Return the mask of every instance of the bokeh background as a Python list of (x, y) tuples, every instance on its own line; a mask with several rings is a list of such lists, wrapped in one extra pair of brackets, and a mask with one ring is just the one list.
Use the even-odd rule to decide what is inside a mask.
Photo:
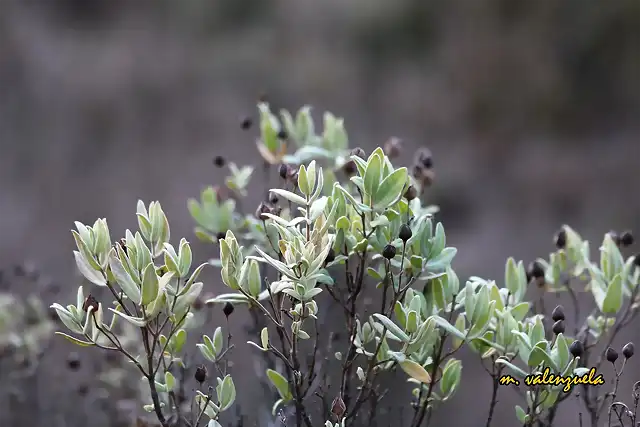
[[(0, 1), (0, 269), (29, 261), (42, 272), (42, 279), (57, 283), (59, 301), (71, 299), (79, 282), (71, 254), (73, 220), (91, 223), (98, 217), (107, 217), (113, 236), (135, 225), (135, 201), (160, 200), (171, 222), (173, 235), (194, 239), (185, 201), (225, 175), (210, 162), (218, 153), (240, 164), (259, 164), (254, 142), (257, 130), (242, 132), (239, 117), (256, 114), (255, 103), (260, 93), (267, 93), (273, 107), (295, 110), (305, 104), (313, 105), (317, 120), (325, 109), (345, 118), (351, 145), (371, 149), (393, 135), (404, 140), (403, 160), (409, 163), (416, 148), (427, 145), (434, 153), (437, 179), (428, 197), (441, 207), (449, 241), (459, 249), (454, 265), (462, 279), (472, 274), (501, 280), (507, 256), (527, 261), (552, 250), (552, 235), (561, 224), (569, 223), (591, 241), (595, 253), (604, 231), (640, 228), (640, 0), (555, 0), (530, 1), (508, 0), (350, 0), (230, 0), (212, 1), (78, 0)], [(7, 427), (109, 425), (88, 398), (76, 397), (78, 384), (92, 384), (91, 365), (78, 373), (68, 374), (64, 360), (71, 346), (57, 341), (48, 351), (29, 403), (15, 404), (5, 400), (10, 381), (0, 382), (0, 397), (5, 403), (0, 424)], [(479, 426), (487, 408), (489, 381), (475, 359), (466, 356), (463, 380), (468, 386), (434, 418), (443, 426)], [(504, 392), (495, 426), (516, 426), (511, 399)], [(215, 247), (197, 243), (193, 251), (203, 259), (215, 255)], [(22, 294), (34, 292), (31, 283), (11, 282), (11, 291)], [(562, 425), (577, 425), (573, 406), (561, 413)], [(216, 274), (206, 284), (213, 294), (224, 290)], [(251, 377), (238, 380), (238, 389), (251, 389)], [(616, 344), (638, 337), (637, 327)], [(251, 402), (261, 397), (247, 392), (241, 399)]]

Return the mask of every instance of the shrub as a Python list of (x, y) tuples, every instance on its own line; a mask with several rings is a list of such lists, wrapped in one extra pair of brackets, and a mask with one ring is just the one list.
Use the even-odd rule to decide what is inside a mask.
[[(238, 212), (255, 168), (228, 163), (230, 174), (224, 187), (209, 187), (188, 204), (198, 238), (219, 245), (220, 258), (193, 268), (191, 245), (183, 237), (175, 247), (170, 242), (170, 226), (159, 202), (137, 203), (138, 230), (113, 243), (106, 220), (100, 218), (92, 226), (76, 223), (74, 256), (79, 270), (89, 282), (110, 292), (109, 298), (97, 299), (80, 286), (75, 305), (52, 305), (71, 333), (58, 333), (76, 344), (120, 353), (136, 367), (148, 386), (149, 398), (143, 408), (154, 413), (162, 426), (220, 426), (221, 417), (234, 403), (237, 392), (227, 364), (235, 346), (219, 326), (196, 345), (206, 362), (195, 369), (194, 380), (199, 384), (194, 396), (186, 397), (175, 370), (187, 367), (183, 356), (188, 335), (198, 325), (192, 310), (202, 304), (200, 274), (207, 265), (219, 267), (221, 278), (230, 291), (205, 300), (208, 305), (221, 304), (228, 319), (237, 306), (249, 312), (256, 326), (250, 348), (269, 362), (265, 377), (278, 395), (271, 412), (283, 425), (341, 427), (371, 424), (388, 391), (380, 387), (383, 376), (404, 375), (413, 385), (407, 400), (414, 413), (407, 426), (428, 425), (434, 409), (453, 397), (462, 382), (462, 363), (455, 356), (463, 346), (476, 353), (494, 381), (485, 425), (491, 425), (500, 385), (508, 383), (506, 375), (528, 384), (523, 404), (515, 407), (515, 417), (525, 426), (552, 426), (557, 409), (581, 386), (584, 392), (580, 396), (592, 426), (597, 425), (606, 407), (609, 425), (616, 419), (636, 425), (637, 385), (634, 390), (634, 411), (616, 401), (618, 382), (627, 360), (633, 356), (633, 344), (626, 345), (620, 362), (611, 346), (615, 337), (638, 313), (639, 257), (623, 258), (620, 247), (632, 243), (631, 235), (605, 234), (598, 263), (591, 261), (589, 243), (567, 225), (555, 236), (556, 251), (525, 268), (524, 262), (508, 258), (502, 283), (473, 276), (462, 283), (451, 265), (458, 250), (448, 245), (444, 225), (433, 218), (438, 208), (423, 203), (424, 194), (434, 180), (433, 161), (427, 149), (418, 150), (412, 169), (392, 165), (402, 145), (396, 137), (367, 155), (360, 147), (350, 150), (343, 120), (325, 112), (322, 134), (317, 134), (308, 106), (299, 110), (295, 117), (283, 110), (277, 118), (264, 103), (259, 104), (260, 137), (256, 146), (264, 162), (264, 183), (275, 177), (280, 185), (264, 188), (267, 195), (253, 215)], [(605, 394), (587, 384), (548, 383), (548, 374), (589, 378), (591, 385), (597, 384), (604, 357), (617, 368), (612, 394)], [(329, 306), (338, 307), (344, 319), (345, 346), (336, 352), (337, 334), (320, 327)], [(570, 321), (561, 305), (548, 313), (544, 294), (566, 292), (573, 301)], [(591, 313), (584, 317), (576, 294), (588, 291), (594, 302)], [(137, 341), (125, 344), (120, 337), (123, 324), (137, 331)], [(213, 161), (219, 168), (228, 165), (222, 156)], [(252, 121), (244, 119), (241, 127), (249, 129)], [(339, 373), (331, 378), (331, 366)]]

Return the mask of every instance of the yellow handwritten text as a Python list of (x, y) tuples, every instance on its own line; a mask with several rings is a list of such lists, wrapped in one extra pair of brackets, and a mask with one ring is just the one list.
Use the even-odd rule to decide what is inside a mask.
[[(599, 386), (604, 384), (605, 382), (602, 374), (596, 374), (596, 368), (591, 368), (588, 373), (581, 376), (575, 375), (564, 376), (551, 373), (550, 368), (546, 367), (542, 373), (527, 375), (524, 380), (525, 384), (529, 386), (544, 385), (549, 385), (553, 386), (564, 385), (563, 392), (568, 393), (575, 385), (582, 385)], [(509, 375), (500, 376), (499, 383), (502, 385), (519, 385), (519, 381)]]

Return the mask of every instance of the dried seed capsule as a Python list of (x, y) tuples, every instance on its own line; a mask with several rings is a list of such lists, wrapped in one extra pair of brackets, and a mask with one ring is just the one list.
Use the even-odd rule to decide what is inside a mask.
[(407, 224), (402, 224), (399, 231), (399, 237), (405, 244), (412, 236), (412, 232), (411, 227)]
[(390, 137), (387, 141), (384, 146), (384, 151), (386, 155), (391, 159), (395, 158), (399, 156), (401, 152), (402, 142), (399, 138), (395, 137)]
[(618, 358), (618, 354), (617, 351), (610, 347), (608, 347), (605, 354), (606, 359), (611, 363), (615, 363)]
[(622, 350), (623, 356), (627, 359), (631, 358), (634, 354), (634, 345), (631, 341), (624, 346)]
[(262, 220), (266, 220), (268, 218), (267, 217), (263, 215), (267, 213), (272, 213), (272, 209), (266, 204), (262, 202), (257, 209), (255, 215), (258, 219)]
[(337, 396), (333, 401), (331, 410), (332, 414), (336, 416), (340, 420), (346, 411), (346, 406), (344, 402), (340, 396)]
[(232, 303), (230, 302), (226, 302), (223, 308), (223, 312), (226, 317), (229, 317), (233, 312), (234, 311), (234, 307)]
[(394, 245), (389, 244), (384, 247), (384, 248), (382, 252), (383, 257), (389, 260), (394, 258), (396, 255), (396, 249)]
[(567, 235), (565, 230), (561, 228), (556, 234), (554, 238), (554, 242), (556, 247), (559, 249), (563, 249), (566, 247), (567, 239)]
[(353, 160), (351, 160), (347, 162), (342, 166), (342, 169), (346, 175), (351, 176), (355, 174), (357, 170), (357, 166)]
[(636, 267), (640, 267), (640, 253), (639, 253), (634, 256), (634, 260), (633, 262)]
[(558, 335), (565, 332), (565, 325), (563, 320), (559, 320), (555, 322), (552, 329), (554, 334), (557, 335)]
[(554, 322), (560, 321), (561, 320), (565, 320), (565, 316), (563, 306), (559, 305), (554, 308), (554, 309), (552, 313), (552, 318)]
[(414, 199), (418, 196), (418, 192), (416, 188), (412, 185), (410, 186), (409, 186), (404, 196), (408, 201), (410, 201)]
[(570, 345), (569, 350), (570, 352), (574, 358), (579, 357), (581, 357), (584, 351), (584, 346), (582, 342), (578, 340), (576, 340)]
[(226, 162), (225, 158), (222, 156), (218, 155), (214, 157), (213, 162), (215, 166), (220, 168), (225, 166)]
[(250, 129), (252, 125), (252, 121), (251, 117), (247, 116), (241, 120), (241, 124), (240, 125), (242, 129), (242, 130), (246, 130)]
[(626, 247), (632, 245), (634, 242), (634, 237), (631, 232), (632, 231), (626, 231), (621, 234), (620, 238), (620, 242), (622, 246)]
[(538, 279), (544, 278), (545, 274), (544, 268), (543, 267), (539, 262), (535, 261), (530, 264), (529, 269), (530, 274), (533, 278)]
[(283, 179), (287, 179), (289, 175), (289, 171), (290, 169), (289, 165), (285, 164), (280, 164), (278, 171), (279, 172), (279, 176)]
[(194, 375), (195, 380), (200, 384), (201, 384), (206, 380), (207, 374), (207, 370), (205, 366), (203, 365), (199, 365), (196, 369)]
[(268, 202), (273, 205), (275, 205), (279, 202), (279, 198), (277, 194), (273, 192), (269, 192), (268, 198)]
[(98, 310), (99, 306), (99, 304), (95, 297), (93, 297), (90, 293), (87, 298), (85, 300), (83, 304), (83, 311), (88, 312), (89, 308), (92, 308), (94, 312)]
[(365, 159), (366, 155), (366, 152), (360, 147), (355, 147), (357, 148), (352, 149), (350, 154), (353, 156), (355, 156)]
[(288, 138), (288, 134), (287, 134), (286, 130), (282, 129), (278, 132), (277, 136), (279, 139), (284, 140)]
[(433, 168), (433, 163), (432, 154), (430, 150), (426, 147), (422, 147), (416, 152), (415, 159), (415, 163), (420, 166), (424, 168), (429, 169)]
[(218, 240), (223, 239), (226, 237), (226, 232), (221, 231), (216, 234), (216, 237)]

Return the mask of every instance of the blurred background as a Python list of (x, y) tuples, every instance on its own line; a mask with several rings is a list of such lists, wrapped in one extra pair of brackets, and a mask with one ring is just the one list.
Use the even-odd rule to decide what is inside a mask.
[[(404, 140), (403, 161), (409, 163), (416, 148), (427, 146), (433, 151), (437, 177), (428, 201), (440, 205), (450, 244), (459, 248), (454, 265), (462, 280), (471, 274), (501, 280), (508, 255), (527, 262), (552, 250), (552, 234), (566, 222), (592, 241), (594, 256), (606, 230), (640, 229), (640, 4), (638, 0), (597, 1), (441, 0), (280, 0), (188, 0), (78, 0), (20, 1), (2, 0), (0, 8), (0, 268), (9, 271), (24, 263), (41, 272), (36, 281), (55, 284), (45, 304), (72, 300), (79, 282), (71, 253), (73, 220), (89, 223), (106, 216), (115, 239), (126, 228), (136, 228), (135, 201), (159, 200), (170, 220), (174, 238), (184, 236), (195, 242), (186, 202), (205, 186), (221, 182), (225, 172), (214, 168), (211, 159), (220, 154), (239, 164), (260, 164), (254, 141), (258, 131), (243, 132), (239, 118), (256, 114), (255, 102), (266, 92), (273, 107), (295, 110), (307, 103), (313, 106), (319, 124), (325, 109), (344, 117), (351, 144), (370, 150), (393, 135)], [(97, 407), (92, 393), (78, 393), (94, 381), (91, 363), (70, 374), (65, 361), (72, 346), (57, 339), (47, 352), (25, 402), (11, 393), (16, 381), (0, 371), (0, 426), (109, 426), (110, 406)], [(486, 418), (489, 380), (477, 361), (467, 356), (462, 378), (468, 385), (434, 417), (438, 426), (476, 426)], [(511, 393), (504, 392), (494, 426), (516, 426)], [(34, 292), (33, 280), (5, 280), (3, 285), (20, 296)], [(236, 381), (243, 402), (252, 400), (250, 377)], [(203, 259), (216, 255), (217, 247), (195, 243), (194, 253)], [(561, 425), (578, 425), (571, 403), (560, 414)], [(206, 284), (211, 294), (224, 291), (218, 275), (212, 271)], [(627, 391), (640, 376), (638, 369), (620, 389)], [(617, 344), (638, 337), (637, 328)], [(80, 351), (90, 360), (93, 350)]]

